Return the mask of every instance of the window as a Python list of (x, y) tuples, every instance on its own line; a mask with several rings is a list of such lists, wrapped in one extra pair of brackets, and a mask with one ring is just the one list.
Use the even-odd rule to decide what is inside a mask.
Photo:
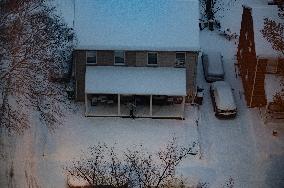
[(96, 60), (96, 51), (87, 51), (86, 56), (86, 60), (87, 62), (85, 63), (90, 64), (96, 64), (97, 63)]
[(176, 66), (184, 66), (185, 64), (185, 53), (183, 52), (176, 52)]
[(157, 52), (148, 52), (148, 65), (157, 65)]
[(125, 64), (125, 55), (124, 51), (115, 51), (114, 54), (114, 62), (115, 60), (114, 64)]

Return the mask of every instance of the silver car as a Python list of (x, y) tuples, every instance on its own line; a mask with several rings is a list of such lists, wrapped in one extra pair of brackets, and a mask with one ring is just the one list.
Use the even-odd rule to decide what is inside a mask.
[(210, 51), (207, 52), (202, 54), (202, 63), (204, 72), (205, 80), (208, 82), (220, 81), (224, 80), (225, 73), (224, 71), (223, 62), (223, 58), (220, 52)]
[(236, 117), (237, 111), (236, 103), (235, 102), (231, 87), (227, 82), (223, 81), (216, 81), (210, 85), (210, 94), (212, 98), (212, 101), (215, 113), (215, 116), (219, 118), (232, 118)]

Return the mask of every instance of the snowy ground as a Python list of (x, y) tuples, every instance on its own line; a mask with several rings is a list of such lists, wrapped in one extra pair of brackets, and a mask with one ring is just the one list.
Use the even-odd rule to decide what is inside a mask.
[[(233, 120), (219, 120), (215, 118), (208, 90), (210, 85), (204, 81), (201, 64), (198, 65), (198, 73), (197, 84), (205, 89), (204, 104), (199, 108), (192, 106), (186, 106), (186, 120), (164, 120), (109, 118), (84, 118), (83, 113), (83, 106), (79, 105), (73, 112), (67, 112), (64, 124), (53, 131), (49, 131), (38, 123), (34, 123), (33, 128), (26, 131), (24, 135), (16, 137), (7, 137), (5, 132), (1, 132), (0, 143), (1, 154), (0, 159), (0, 187), (31, 187), (54, 188), (65, 187), (66, 175), (63, 168), (70, 160), (78, 156), (91, 145), (101, 142), (105, 142), (111, 145), (116, 144), (121, 151), (127, 147), (131, 147), (135, 144), (143, 143), (145, 147), (151, 151), (156, 151), (161, 147), (173, 136), (178, 137), (179, 144), (186, 145), (198, 140), (200, 146), (200, 156), (186, 159), (178, 169), (193, 182), (201, 181), (207, 183), (208, 187), (220, 188), (232, 177), (236, 188), (273, 188), (284, 187), (284, 128), (283, 123), (274, 123), (264, 124), (261, 118), (261, 112), (257, 109), (248, 109), (245, 105), (240, 79), (236, 77), (234, 64), (237, 45), (214, 32), (205, 30), (200, 33), (200, 41), (203, 50), (210, 49), (222, 50), (224, 56), (226, 75), (225, 79), (233, 86), (238, 109), (238, 117)], [(241, 8), (241, 2), (234, 4), (233, 11), (224, 11), (225, 16), (221, 21), (224, 27), (230, 27), (233, 32), (239, 33)], [(265, 0), (251, 0), (242, 2), (249, 4), (264, 4)], [(278, 130), (278, 136), (272, 136), (272, 130)]]

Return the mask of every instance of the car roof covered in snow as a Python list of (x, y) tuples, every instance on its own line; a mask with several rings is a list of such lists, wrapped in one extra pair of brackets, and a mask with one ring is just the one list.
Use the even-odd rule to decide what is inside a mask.
[(207, 51), (206, 54), (208, 57), (208, 75), (224, 75), (224, 74), (223, 64), (221, 58), (222, 57), (220, 52), (212, 51)]
[(254, 35), (255, 45), (256, 55), (260, 57), (266, 57), (271, 58), (284, 57), (279, 51), (273, 49), (271, 43), (268, 42), (266, 38), (264, 38), (262, 33), (261, 32), (261, 31), (264, 27), (264, 19), (267, 18), (275, 21), (278, 23), (283, 23), (283, 19), (281, 19), (278, 15), (278, 7), (275, 5), (269, 5), (265, 6), (258, 6), (252, 7), (252, 15), (253, 19)]
[(78, 40), (76, 49), (87, 50), (140, 50), (173, 51), (199, 51), (200, 47), (199, 42), (199, 0), (83, 0), (75, 0), (75, 20), (74, 29)]
[(111, 66), (86, 66), (85, 89), (85, 93), (92, 94), (126, 94), (149, 95), (158, 95), (181, 96), (186, 96), (186, 73), (185, 68), (161, 67), (133, 67)]
[(232, 110), (236, 109), (236, 106), (232, 91), (231, 87), (227, 82), (223, 81), (217, 81), (211, 84), (212, 88), (217, 92), (214, 93), (216, 106), (221, 110)]

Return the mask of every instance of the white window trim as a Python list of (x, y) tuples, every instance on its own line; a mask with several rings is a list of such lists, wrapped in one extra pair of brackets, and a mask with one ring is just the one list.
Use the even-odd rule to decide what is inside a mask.
[[(127, 53), (123, 50), (114, 50), (114, 54), (113, 52), (114, 58), (114, 65), (125, 65), (126, 63), (125, 62), (126, 58), (125, 60), (126, 54)], [(116, 63), (115, 60), (115, 51), (123, 51), (124, 57), (124, 63)]]
[[(159, 53), (158, 52), (150, 51), (151, 52), (147, 52), (147, 66), (158, 66), (159, 60), (158, 62), (159, 59), (158, 58), (159, 54), (158, 56)], [(149, 53), (156, 53), (157, 55), (157, 64), (149, 64), (148, 60), (149, 58)]]
[[(86, 58), (86, 65), (97, 65), (97, 51), (95, 50), (87, 50), (85, 54)], [(88, 52), (90, 52), (91, 51), (95, 51), (96, 53), (96, 63), (89, 63), (87, 62)]]

